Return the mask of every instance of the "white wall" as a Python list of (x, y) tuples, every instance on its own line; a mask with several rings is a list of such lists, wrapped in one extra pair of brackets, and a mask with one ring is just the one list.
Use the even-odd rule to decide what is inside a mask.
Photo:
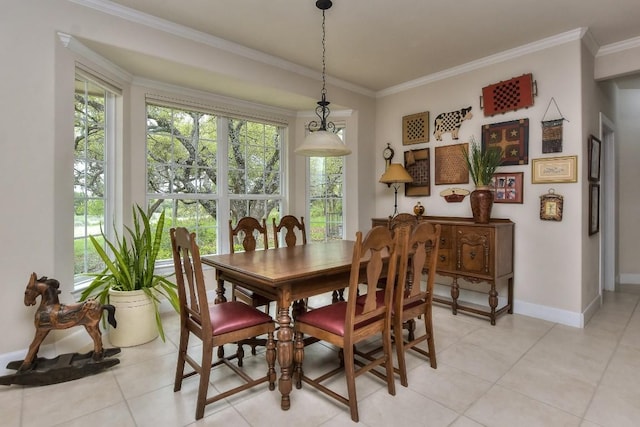
[[(586, 206), (584, 189), (585, 175), (583, 171), (586, 140), (583, 134), (581, 103), (582, 95), (581, 78), (581, 41), (576, 40), (561, 45), (528, 54), (463, 74), (383, 97), (378, 100), (376, 126), (377, 176), (381, 176), (384, 166), (381, 153), (387, 142), (391, 142), (401, 162), (405, 150), (429, 147), (431, 152), (431, 174), (432, 184), (430, 197), (408, 198), (399, 192), (399, 211), (410, 211), (417, 200), (425, 206), (428, 215), (458, 216), (467, 217), (471, 216), (468, 198), (457, 204), (448, 203), (438, 194), (450, 185), (433, 185), (435, 165), (435, 147), (469, 141), (471, 137), (481, 142), (481, 125), (525, 118), (529, 118), (529, 165), (500, 167), (501, 172), (524, 171), (524, 204), (494, 204), (492, 216), (511, 219), (515, 224), (515, 311), (579, 326), (583, 318), (582, 289), (583, 271), (582, 240), (587, 237), (582, 213)], [(530, 72), (537, 82), (538, 94), (533, 107), (486, 118), (478, 105), (482, 87)], [(436, 142), (432, 134), (430, 143), (402, 146), (402, 116), (426, 111), (430, 112), (430, 131), (433, 132), (433, 120), (437, 114), (469, 106), (473, 107), (473, 119), (462, 123), (459, 141), (452, 141), (450, 134), (444, 134), (442, 142)], [(531, 184), (531, 158), (578, 155), (579, 183)], [(541, 122), (551, 97), (555, 99), (564, 117), (568, 119), (564, 124), (562, 153), (542, 155), (542, 133)], [(539, 197), (550, 189), (564, 197), (564, 214), (561, 222), (539, 220)], [(380, 183), (376, 193), (376, 216), (387, 216), (393, 203), (393, 192)], [(460, 186), (472, 189), (471, 184)]]

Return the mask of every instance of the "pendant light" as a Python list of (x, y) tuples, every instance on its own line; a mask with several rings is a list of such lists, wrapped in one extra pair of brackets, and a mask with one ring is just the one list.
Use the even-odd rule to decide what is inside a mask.
[(317, 0), (316, 5), (318, 9), (322, 10), (322, 83), (321, 100), (317, 102), (316, 113), (320, 120), (319, 122), (314, 120), (308, 124), (309, 132), (302, 145), (295, 150), (295, 154), (311, 157), (328, 157), (343, 156), (351, 154), (351, 150), (347, 147), (335, 132), (335, 125), (331, 122), (326, 122), (330, 112), (329, 106), (330, 102), (326, 100), (326, 83), (325, 44), (325, 10), (329, 9), (332, 5), (332, 1), (328, 0)]

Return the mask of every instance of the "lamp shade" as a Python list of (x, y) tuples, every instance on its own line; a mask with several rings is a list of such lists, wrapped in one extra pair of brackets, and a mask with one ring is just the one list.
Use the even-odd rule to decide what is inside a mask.
[(304, 140), (302, 145), (295, 150), (295, 154), (311, 157), (332, 157), (343, 156), (351, 154), (351, 150), (343, 143), (339, 136), (332, 132), (324, 130), (319, 130), (314, 132), (310, 132)]
[(387, 184), (400, 183), (406, 183), (413, 182), (413, 178), (401, 164), (397, 163), (391, 163), (385, 172), (380, 178), (379, 182)]

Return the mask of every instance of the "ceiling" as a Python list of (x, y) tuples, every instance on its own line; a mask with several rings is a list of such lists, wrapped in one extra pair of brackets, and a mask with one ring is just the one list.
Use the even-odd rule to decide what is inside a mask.
[[(636, 0), (414, 0), (334, 0), (333, 5), (326, 13), (326, 75), (354, 85), (366, 92), (376, 92), (575, 29), (587, 27), (599, 47), (640, 37), (640, 1)], [(128, 15), (128, 19), (141, 19), (147, 14), (226, 40), (317, 72), (321, 71), (321, 32), (322, 14), (313, 0), (94, 0), (90, 1), (74, 0), (78, 3), (124, 6), (138, 12)], [(163, 76), (153, 75), (147, 65), (152, 59), (106, 46), (94, 45), (91, 47), (125, 69), (141, 77), (158, 78)], [(205, 90), (207, 76), (197, 70), (186, 70), (192, 85), (200, 79)]]

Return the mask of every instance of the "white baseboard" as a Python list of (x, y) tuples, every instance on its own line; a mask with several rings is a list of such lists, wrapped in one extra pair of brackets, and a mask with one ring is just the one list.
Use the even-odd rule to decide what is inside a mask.
[(603, 302), (602, 295), (597, 295), (591, 302), (586, 309), (583, 314), (583, 326), (586, 325), (593, 316), (600, 308)]
[(619, 283), (623, 284), (640, 285), (640, 274), (620, 274), (619, 279)]
[(522, 301), (516, 300), (514, 302), (514, 313), (528, 316), (574, 327), (583, 328), (584, 326), (584, 314), (569, 311)]

